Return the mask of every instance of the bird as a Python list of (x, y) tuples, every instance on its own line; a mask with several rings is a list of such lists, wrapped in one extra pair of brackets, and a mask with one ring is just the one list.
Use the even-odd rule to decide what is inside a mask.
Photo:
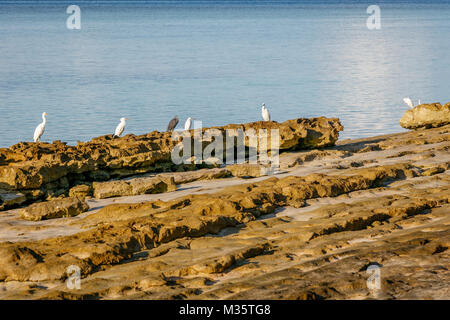
[(408, 97), (403, 99), (404, 103), (408, 105), (410, 108), (414, 108), (414, 106), (412, 100)]
[(35, 143), (36, 142), (40, 142), (42, 140), (40, 139), (43, 134), (45, 130), (46, 120), (46, 116), (49, 115), (45, 112), (43, 112), (42, 115), (43, 122), (38, 125), (35, 130), (33, 139)]
[(178, 117), (176, 115), (169, 123), (167, 129), (168, 132), (173, 131), (177, 125), (179, 121)]
[(270, 114), (267, 108), (266, 109), (264, 102), (262, 105), (262, 116), (265, 122), (266, 121), (270, 121)]
[(191, 129), (192, 120), (194, 120), (193, 118), (189, 117), (188, 118), (185, 123), (185, 126), (184, 127), (186, 131)]
[(120, 122), (117, 126), (114, 133), (113, 138), (116, 137), (120, 137), (124, 130), (126, 124), (126, 120), (128, 120), (128, 118), (123, 118), (123, 116), (120, 120)]
[[(403, 99), (404, 103), (408, 105), (410, 108), (414, 108), (414, 105), (412, 100), (408, 97)], [(417, 105), (421, 105), (421, 101), (419, 98), (418, 103)]]

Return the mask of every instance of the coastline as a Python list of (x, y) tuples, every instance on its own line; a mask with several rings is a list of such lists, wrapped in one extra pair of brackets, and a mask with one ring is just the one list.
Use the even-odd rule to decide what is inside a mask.
[[(280, 157), (281, 174), (251, 178), (227, 177), (193, 181), (177, 185), (177, 190), (165, 193), (87, 200), (90, 210), (75, 217), (30, 222), (18, 219), (18, 209), (1, 212), (0, 226), (5, 232), (0, 240), (2, 273), (0, 277), (0, 298), (40, 299), (45, 298), (83, 299), (87, 298), (100, 299), (131, 298), (136, 299), (362, 299), (368, 298), (391, 299), (440, 299), (449, 295), (446, 284), (450, 280), (448, 247), (450, 243), (449, 197), (450, 125), (441, 127), (359, 139), (345, 139), (328, 148), (283, 152)], [(65, 283), (65, 264), (79, 265), (82, 271), (81, 290), (68, 290)], [(367, 267), (373, 264), (381, 265), (382, 291), (374, 292), (367, 288)], [(7, 257), (14, 253), (21, 258), (17, 262)]]

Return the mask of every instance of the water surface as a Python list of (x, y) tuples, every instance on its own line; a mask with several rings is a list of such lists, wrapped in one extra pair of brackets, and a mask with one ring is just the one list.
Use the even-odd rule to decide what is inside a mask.
[[(62, 140), (71, 144), (113, 132), (121, 117), (130, 118), (124, 133), (142, 134), (154, 130), (164, 130), (169, 120), (177, 113), (181, 125), (188, 116), (203, 120), (203, 127), (261, 120), (261, 102), (267, 105), (274, 120), (279, 121), (300, 117), (339, 117), (345, 127), (342, 138), (363, 137), (402, 131), (398, 121), (406, 108), (401, 99), (407, 96), (427, 102), (450, 102), (449, 77), (450, 71), (450, 3), (378, 2), (381, 9), (381, 30), (368, 30), (366, 26), (368, 3), (285, 1), (201, 1), (93, 2), (35, 1), (9, 2), (1, 1), (0, 6), (0, 110), (2, 117), (0, 133), (0, 147), (5, 147), (20, 141), (30, 141), (43, 111), (49, 114), (44, 141)], [(66, 29), (66, 6), (77, 3), (81, 9), (81, 30)]]

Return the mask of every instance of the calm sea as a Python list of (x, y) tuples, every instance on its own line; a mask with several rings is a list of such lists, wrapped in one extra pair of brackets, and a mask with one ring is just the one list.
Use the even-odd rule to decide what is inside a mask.
[[(324, 116), (340, 118), (345, 127), (342, 138), (362, 137), (403, 131), (397, 122), (407, 108), (402, 102), (403, 97), (410, 96), (414, 101), (431, 102), (450, 102), (450, 2), (376, 2), (380, 8), (381, 30), (369, 30), (365, 24), (369, 14), (365, 11), (372, 2), (276, 1), (89, 1), (0, 1), (0, 147), (5, 147), (20, 141), (30, 141), (44, 111), (49, 114), (44, 141), (62, 140), (71, 144), (113, 132), (121, 117), (129, 118), (125, 133), (141, 134), (154, 130), (164, 130), (168, 122), (175, 114), (179, 116), (181, 126), (189, 115), (203, 121), (203, 127), (261, 120), (260, 106), (264, 101), (275, 121), (283, 121), (291, 118)], [(71, 30), (66, 27), (67, 6), (75, 3), (81, 8), (81, 30)]]

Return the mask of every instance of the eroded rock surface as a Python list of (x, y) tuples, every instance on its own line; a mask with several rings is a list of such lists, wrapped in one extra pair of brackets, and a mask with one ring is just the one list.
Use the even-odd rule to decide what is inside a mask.
[(19, 206), (25, 203), (27, 200), (26, 196), (22, 193), (17, 191), (11, 190), (4, 190), (0, 189), (0, 210), (2, 210)]
[(101, 199), (120, 196), (126, 196), (146, 194), (170, 192), (176, 190), (175, 180), (172, 178), (148, 177), (144, 178), (138, 178), (127, 180), (121, 180), (105, 182), (93, 182), (94, 197)]
[(92, 186), (92, 185), (85, 184), (81, 184), (71, 188), (69, 191), (69, 197), (78, 197), (82, 199), (84, 199), (88, 197), (91, 197), (93, 193)]
[[(50, 199), (69, 195), (69, 190), (78, 185), (89, 185), (93, 182), (102, 182), (117, 178), (152, 172), (181, 171), (187, 169), (192, 170), (206, 165), (174, 165), (171, 159), (171, 152), (179, 141), (171, 138), (173, 133), (156, 131), (143, 135), (137, 136), (130, 134), (118, 139), (112, 139), (111, 135), (95, 138), (87, 143), (79, 142), (77, 146), (71, 146), (59, 141), (51, 143), (19, 143), (8, 148), (0, 148), (0, 190), (5, 190), (0, 192), (0, 210), (22, 204), (19, 199), (11, 200), (12, 194), (17, 191), (24, 195), (26, 201), (30, 202), (41, 199)], [(222, 133), (228, 129), (243, 130), (278, 129), (280, 134), (279, 146), (281, 150), (304, 149), (331, 146), (337, 141), (339, 132), (344, 129), (337, 118), (320, 118), (288, 120), (282, 123), (272, 122), (257, 122), (240, 125), (232, 125), (210, 128)], [(245, 144), (250, 146), (247, 138)], [(208, 128), (203, 128), (204, 134)], [(75, 189), (71, 194), (77, 194)], [(2, 196), (8, 192), (9, 196)], [(208, 144), (204, 142), (203, 148)]]
[(25, 220), (36, 221), (75, 216), (87, 211), (89, 208), (88, 204), (84, 201), (76, 197), (68, 197), (70, 198), (59, 199), (35, 203), (25, 208), (20, 209), (19, 212), (20, 217)]
[[(281, 174), (245, 180), (233, 177), (183, 183), (175, 192), (90, 201), (92, 210), (75, 217), (45, 225), (43, 221), (37, 226), (15, 223), (16, 211), (6, 211), (9, 220), (0, 223), (0, 228), (8, 235), (0, 245), (0, 298), (59, 299), (311, 299), (442, 299), (449, 296), (450, 194), (450, 126), (363, 139), (341, 141), (327, 149), (284, 153), (280, 156)], [(79, 266), (82, 275), (81, 290), (71, 290), (65, 284), (66, 268), (71, 265)], [(367, 268), (373, 264), (380, 268), (381, 288), (374, 290), (369, 289)], [(70, 229), (68, 233), (51, 236), (62, 227)], [(21, 241), (22, 233), (34, 235)]]
[(402, 117), (399, 122), (402, 127), (408, 129), (427, 128), (443, 126), (449, 124), (450, 124), (450, 102), (442, 106), (440, 103), (434, 103), (432, 104), (422, 104), (417, 106), (412, 109), (406, 111)]

